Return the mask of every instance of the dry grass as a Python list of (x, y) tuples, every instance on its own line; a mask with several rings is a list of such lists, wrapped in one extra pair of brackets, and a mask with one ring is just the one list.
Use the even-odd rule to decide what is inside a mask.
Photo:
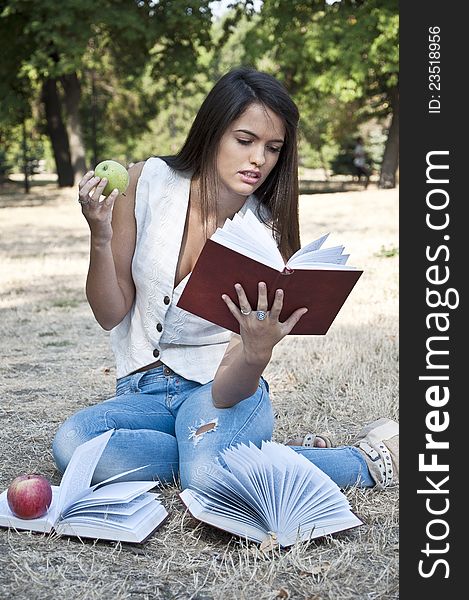
[[(298, 599), (305, 600), (398, 599), (398, 490), (382, 492), (351, 490), (347, 492), (354, 509), (367, 523), (362, 527), (308, 544), (302, 544), (265, 556), (257, 547), (195, 521), (184, 510), (174, 486), (163, 490), (163, 499), (171, 518), (141, 549), (123, 544), (87, 542), (0, 529), (0, 599), (146, 599), (251, 600)], [(0, 190), (0, 320), (2, 377), (0, 381), (0, 442), (1, 454), (0, 489), (4, 489), (19, 472), (39, 471), (59, 484), (49, 447), (58, 425), (75, 410), (113, 395), (115, 373), (107, 335), (95, 322), (84, 296), (88, 246), (87, 226), (80, 213), (73, 190), (57, 191), (52, 185), (35, 186), (28, 199), (10, 190)], [(348, 443), (362, 424), (380, 416), (398, 417), (397, 381), (398, 371), (397, 308), (398, 280), (397, 190), (368, 191), (304, 196), (300, 202), (303, 243), (331, 230), (330, 242), (343, 242), (352, 255), (350, 262), (366, 270), (326, 337), (289, 337), (278, 346), (266, 373), (278, 419), (274, 439), (281, 442), (293, 435), (310, 430), (331, 433), (336, 443)]]

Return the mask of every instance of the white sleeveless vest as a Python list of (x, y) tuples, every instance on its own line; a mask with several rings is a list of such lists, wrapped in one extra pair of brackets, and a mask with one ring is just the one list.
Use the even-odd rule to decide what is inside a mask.
[[(184, 231), (189, 199), (191, 175), (178, 172), (172, 169), (161, 159), (152, 157), (146, 161), (137, 184), (135, 203), (135, 214), (137, 229), (136, 245), (132, 263), (132, 274), (136, 290), (135, 300), (129, 312), (119, 324), (110, 331), (110, 343), (116, 359), (117, 379), (140, 368), (159, 360), (183, 377), (203, 384), (212, 380), (224, 354), (232, 333), (175, 306), (188, 279), (189, 275), (174, 288), (175, 275)], [(260, 205), (255, 196), (250, 195), (240, 211), (242, 215), (249, 207), (256, 215), (258, 209), (266, 209)]]

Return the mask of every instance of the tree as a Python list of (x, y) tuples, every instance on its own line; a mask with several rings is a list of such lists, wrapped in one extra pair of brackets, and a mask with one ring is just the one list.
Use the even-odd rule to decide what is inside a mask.
[[(199, 47), (210, 42), (211, 12), (208, 0), (140, 0), (132, 2), (128, 0), (102, 0), (98, 3), (91, 0), (62, 0), (59, 4), (53, 0), (8, 0), (0, 4), (0, 34), (14, 30), (15, 36), (12, 44), (2, 49), (10, 66), (10, 75), (3, 89), (11, 87), (24, 76), (40, 83), (31, 93), (30, 102), (39, 87), (49, 134), (54, 152), (60, 185), (73, 185), (75, 176), (84, 173), (86, 160), (81, 108), (83, 82), (86, 77), (93, 74), (98, 87), (101, 79), (113, 79), (116, 84), (109, 95), (113, 100), (122, 93), (128, 97), (129, 86), (138, 84), (148, 64), (155, 79), (163, 79), (174, 88), (183, 85), (192, 75)], [(153, 97), (157, 100), (164, 96), (166, 88)]]
[(380, 183), (382, 187), (394, 186), (398, 160), (398, 0), (345, 0), (329, 5), (322, 0), (264, 0), (261, 10), (245, 40), (245, 61), (258, 65), (265, 65), (282, 80), (301, 108), (303, 135), (320, 150), (321, 145), (351, 134), (358, 124), (373, 117), (392, 117), (381, 168)]
[[(6, 175), (8, 165), (6, 160), (7, 152), (15, 143), (15, 132), (20, 131), (21, 164), (24, 175), (24, 185), (25, 193), (29, 192), (28, 167), (28, 145), (26, 125), (31, 116), (31, 104), (30, 99), (34, 85), (23, 72), (16, 73), (17, 61), (28, 54), (29, 46), (27, 42), (18, 49), (18, 53), (14, 56), (10, 53), (2, 56), (0, 63), (0, 94), (2, 98), (0, 105), (0, 140), (1, 154), (0, 158), (3, 164), (3, 171), (2, 176)], [(4, 28), (0, 20), (0, 38), (5, 47), (11, 47), (15, 44), (16, 38), (22, 26), (22, 19), (17, 19), (12, 21), (9, 28)]]

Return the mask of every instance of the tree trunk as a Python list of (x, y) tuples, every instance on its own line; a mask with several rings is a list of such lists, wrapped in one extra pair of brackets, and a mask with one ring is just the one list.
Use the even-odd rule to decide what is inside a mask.
[(94, 69), (91, 72), (91, 88), (92, 92), (91, 97), (91, 121), (92, 143), (92, 161), (93, 169), (98, 164), (99, 160), (98, 143), (97, 144), (98, 134), (98, 93), (96, 85), (96, 77)]
[(323, 170), (326, 181), (330, 182), (330, 175), (328, 166), (328, 162), (325, 157), (324, 154), (323, 150), (323, 146), (321, 146), (318, 150), (320, 158), (320, 160)]
[(24, 120), (22, 126), (22, 149), (23, 161), (24, 184), (24, 192), (29, 194), (30, 189), (28, 167), (29, 167), (28, 160), (27, 135), (26, 130), (26, 125)]
[(70, 158), (70, 152), (67, 132), (62, 119), (61, 110), (61, 104), (57, 88), (57, 79), (48, 79), (43, 82), (41, 98), (44, 104), (47, 126), (47, 131), (50, 138), (57, 170), (59, 187), (74, 186), (74, 174)]
[(66, 111), (66, 126), (68, 135), (71, 161), (75, 176), (81, 178), (86, 172), (86, 167), (85, 148), (83, 140), (79, 110), (80, 98), (81, 94), (80, 83), (75, 72), (61, 77), (61, 81), (64, 92), (64, 100)]
[(398, 168), (399, 156), (399, 101), (398, 88), (396, 87), (391, 89), (389, 95), (390, 101), (393, 111), (391, 122), (386, 143), (382, 162), (378, 187), (381, 188), (392, 188), (396, 187), (396, 173)]

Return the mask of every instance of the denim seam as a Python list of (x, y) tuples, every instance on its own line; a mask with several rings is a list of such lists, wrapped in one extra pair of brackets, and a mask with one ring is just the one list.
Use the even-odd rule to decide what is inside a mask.
[(258, 386), (261, 387), (261, 395), (259, 401), (253, 409), (249, 417), (244, 423), (243, 425), (233, 437), (231, 440), (229, 445), (233, 445), (237, 437), (239, 437), (246, 428), (257, 415), (260, 407), (265, 395), (265, 392), (262, 386)]
[[(109, 423), (108, 418), (113, 418), (109, 415), (116, 414), (127, 414), (128, 411), (112, 409), (105, 412), (103, 416), (105, 424), (108, 429), (112, 429)], [(151, 411), (153, 412), (145, 412), (145, 417), (158, 416), (162, 415), (164, 416), (168, 416), (162, 412)], [(137, 429), (125, 428), (120, 427), (117, 429), (124, 429), (128, 431), (138, 431), (142, 428)]]
[(153, 375), (147, 377), (141, 378), (143, 379), (139, 381), (140, 386), (143, 387), (150, 385), (154, 385), (156, 383), (161, 383), (165, 382), (168, 378), (167, 376), (161, 375)]

